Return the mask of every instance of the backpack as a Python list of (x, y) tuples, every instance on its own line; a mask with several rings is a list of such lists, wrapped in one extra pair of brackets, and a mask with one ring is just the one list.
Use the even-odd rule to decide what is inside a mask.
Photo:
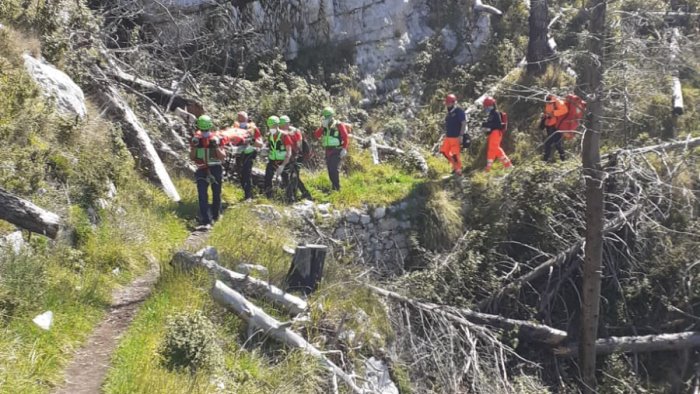
[(504, 134), (507, 130), (508, 126), (508, 116), (507, 112), (502, 111), (500, 112), (502, 128), (501, 129)]
[[(571, 130), (572, 131), (578, 128), (585, 114), (587, 103), (575, 94), (570, 94), (566, 96), (565, 101), (568, 111), (567, 115), (560, 122), (557, 129), (563, 131)], [(564, 136), (565, 139), (573, 139), (576, 134), (571, 132), (567, 133), (565, 131)]]

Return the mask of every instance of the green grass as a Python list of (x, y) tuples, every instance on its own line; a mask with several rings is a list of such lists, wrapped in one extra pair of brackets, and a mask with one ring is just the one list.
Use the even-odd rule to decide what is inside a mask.
[(402, 200), (410, 194), (414, 187), (424, 181), (415, 172), (402, 169), (394, 165), (385, 162), (378, 165), (373, 165), (369, 151), (364, 150), (351, 149), (341, 169), (341, 190), (337, 192), (331, 192), (331, 185), (325, 167), (313, 172), (302, 171), (302, 179), (316, 201), (323, 203), (330, 202), (337, 208), (351, 207), (366, 204), (386, 205)]
[[(146, 253), (152, 254), (162, 262), (171, 254), (172, 247), (180, 243), (186, 234), (183, 224), (171, 213), (164, 215), (161, 210), (174, 209), (161, 192), (136, 181), (128, 193), (125, 189), (114, 203), (124, 207), (125, 213), (120, 214), (110, 211), (101, 212), (101, 223), (94, 228), (87, 222), (84, 211), (77, 206), (72, 209), (71, 223), (74, 227), (78, 246), (75, 250), (63, 240), (51, 245), (39, 237), (33, 237), (31, 252), (17, 256), (4, 254), (0, 263), (0, 386), (2, 392), (44, 393), (62, 382), (62, 370), (102, 316), (110, 301), (111, 290), (144, 271), (147, 264)], [(31, 322), (35, 316), (49, 310), (54, 313), (54, 323), (49, 331), (43, 331)], [(121, 271), (116, 275), (111, 272), (118, 266)]]

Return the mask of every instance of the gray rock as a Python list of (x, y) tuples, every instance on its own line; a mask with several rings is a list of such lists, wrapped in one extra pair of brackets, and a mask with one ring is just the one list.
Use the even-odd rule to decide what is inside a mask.
[(442, 43), (445, 49), (449, 52), (454, 51), (458, 44), (457, 34), (452, 30), (446, 27), (441, 30), (441, 35)]
[(41, 88), (45, 96), (54, 98), (58, 111), (62, 113), (83, 118), (85, 117), (87, 113), (84, 94), (80, 87), (67, 75), (50, 64), (42, 60), (38, 60), (27, 54), (23, 55), (26, 70)]
[(347, 211), (345, 218), (346, 216), (346, 221), (350, 223), (360, 223), (360, 212), (354, 209)]
[(349, 345), (353, 345), (355, 341), (356, 335), (356, 334), (353, 330), (348, 329), (341, 331), (338, 335), (338, 340), (343, 342)]
[(323, 215), (328, 215), (330, 212), (330, 203), (324, 203), (326, 204), (321, 204), (317, 205), (317, 208), (319, 212)]
[(262, 221), (273, 222), (282, 219), (282, 216), (277, 210), (274, 206), (268, 205), (256, 205), (252, 210)]
[(372, 215), (372, 217), (376, 220), (383, 219), (386, 214), (386, 207), (376, 207)]
[(363, 214), (361, 215), (360, 216), (360, 223), (364, 225), (370, 224), (371, 220), (371, 218), (369, 215)]
[(397, 229), (399, 225), (399, 221), (397, 219), (393, 218), (389, 218), (383, 220), (379, 222), (379, 227), (380, 231), (391, 231)]
[(410, 221), (402, 221), (399, 223), (399, 227), (402, 229), (409, 229), (411, 228), (411, 224)]
[(100, 198), (95, 201), (97, 208), (104, 210), (108, 208), (110, 204), (107, 199), (101, 198)]
[(216, 248), (211, 246), (207, 246), (196, 253), (195, 256), (208, 260), (219, 261), (219, 257), (218, 252)]
[(392, 382), (388, 366), (382, 361), (374, 357), (372, 357), (365, 361), (365, 382), (363, 386), (363, 389), (369, 392), (380, 394), (400, 394), (397, 386)]
[(21, 231), (15, 231), (5, 236), (0, 238), (0, 249), (6, 248), (10, 250), (15, 254), (19, 254), (22, 250), (24, 248), (25, 244)]
[(333, 236), (334, 238), (339, 240), (343, 240), (347, 239), (349, 234), (347, 229), (343, 227), (339, 227), (341, 228), (338, 228), (334, 231)]

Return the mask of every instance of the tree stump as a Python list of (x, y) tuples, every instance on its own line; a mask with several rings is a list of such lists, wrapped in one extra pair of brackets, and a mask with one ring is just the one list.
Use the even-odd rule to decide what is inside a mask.
[(322, 280), (323, 269), (327, 252), (327, 246), (323, 245), (300, 245), (296, 248), (292, 263), (286, 278), (287, 291), (301, 291), (305, 296), (316, 290), (318, 283)]

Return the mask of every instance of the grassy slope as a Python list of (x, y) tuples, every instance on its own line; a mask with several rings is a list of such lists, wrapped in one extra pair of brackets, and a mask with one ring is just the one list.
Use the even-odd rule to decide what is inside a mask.
[[(175, 214), (175, 207), (158, 191), (142, 182), (123, 146), (113, 144), (114, 130), (90, 108), (89, 120), (76, 124), (55, 114), (51, 105), (46, 105), (38, 90), (23, 69), (20, 53), (24, 50), (37, 51), (37, 43), (6, 27), (0, 33), (0, 121), (0, 134), (5, 142), (0, 161), (0, 185), (60, 214), (69, 226), (64, 236), (53, 242), (34, 234), (28, 248), (20, 255), (4, 252), (0, 253), (0, 392), (21, 393), (45, 393), (62, 381), (61, 370), (103, 315), (110, 300), (111, 290), (141, 273), (147, 265), (146, 252), (162, 261), (168, 257), (173, 246), (181, 242), (186, 233), (184, 224)], [(98, 212), (99, 223), (93, 226), (88, 222), (87, 209), (96, 199), (104, 196), (108, 179), (114, 180), (119, 192), (110, 209)], [(34, 316), (49, 310), (54, 314), (53, 327), (44, 332), (32, 323)], [(0, 235), (13, 230), (13, 226), (3, 222), (0, 226)]]

